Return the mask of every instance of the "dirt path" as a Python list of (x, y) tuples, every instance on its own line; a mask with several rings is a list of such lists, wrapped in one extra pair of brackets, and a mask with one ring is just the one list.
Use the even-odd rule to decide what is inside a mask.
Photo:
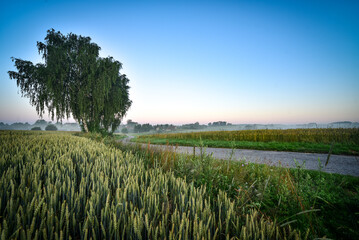
[[(330, 173), (335, 173), (359, 177), (359, 156), (331, 155), (328, 165), (324, 166), (327, 159), (327, 154), (307, 153), (288, 152), (270, 151), (254, 150), (234, 149), (231, 160), (243, 160), (254, 163), (265, 164), (278, 166), (280, 163), (283, 167), (296, 168), (296, 163), (303, 166), (305, 169), (316, 170), (320, 170), (318, 159), (319, 159), (322, 165), (322, 171)], [(204, 151), (208, 154), (212, 154), (214, 158), (226, 160), (231, 157), (232, 149), (218, 148), (205, 148)], [(193, 147), (180, 146), (176, 148), (176, 153), (193, 154)], [(167, 146), (159, 145), (151, 145), (151, 147), (160, 148), (164, 148)], [(197, 146), (195, 150), (196, 155), (200, 155), (200, 150)], [(126, 138), (125, 141), (129, 142), (131, 138)]]

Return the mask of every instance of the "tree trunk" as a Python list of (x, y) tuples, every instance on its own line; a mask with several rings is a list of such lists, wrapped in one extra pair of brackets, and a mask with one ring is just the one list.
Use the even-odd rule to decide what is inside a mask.
[(82, 121), (85, 132), (88, 133), (89, 131), (88, 132), (88, 127), (86, 121), (82, 120), (84, 121)]

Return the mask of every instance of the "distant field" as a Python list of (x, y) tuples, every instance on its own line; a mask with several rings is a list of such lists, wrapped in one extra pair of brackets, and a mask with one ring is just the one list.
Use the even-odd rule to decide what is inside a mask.
[(332, 145), (332, 154), (359, 155), (359, 129), (354, 128), (352, 129), (298, 129), (276, 130), (255, 130), (225, 131), (197, 132), (189, 133), (159, 134), (138, 136), (134, 141), (139, 142), (157, 144), (173, 144), (189, 146), (199, 146), (231, 148), (256, 149), (261, 150), (289, 151), (300, 152), (305, 152), (328, 153)]

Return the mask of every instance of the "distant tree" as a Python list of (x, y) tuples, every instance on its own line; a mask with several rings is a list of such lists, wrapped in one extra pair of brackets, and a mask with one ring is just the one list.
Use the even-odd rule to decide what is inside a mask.
[(130, 119), (128, 120), (127, 121), (127, 125), (131, 127), (132, 126), (134, 126), (138, 124), (138, 123), (133, 121)]
[(124, 75), (119, 72), (123, 65), (111, 57), (103, 58), (99, 57), (100, 48), (97, 44), (92, 42), (90, 37), (78, 36), (72, 33), (66, 36), (52, 29), (47, 31), (47, 35), (45, 38), (45, 43), (37, 42), (37, 47), (39, 52), (44, 60), (44, 63), (33, 64), (32, 62), (16, 58), (12, 58), (15, 64), (17, 71), (8, 71), (10, 78), (16, 80), (23, 96), (30, 98), (30, 103), (36, 107), (37, 112), (41, 117), (47, 108), (52, 120), (56, 116), (57, 122), (72, 115), (75, 120), (79, 122), (85, 132), (92, 131), (109, 131), (113, 132), (119, 126), (122, 119), (131, 105), (128, 92), (129, 88), (128, 84), (130, 80)]
[(42, 130), (41, 127), (34, 127), (32, 128), (31, 129), (31, 130), (36, 131), (41, 131)]
[(4, 130), (9, 129), (9, 125), (2, 122), (0, 122), (0, 129)]
[(31, 125), (30, 127), (30, 124), (27, 123), (25, 124), (21, 122), (16, 122), (10, 125), (11, 130), (12, 129), (17, 130), (26, 130), (30, 129)]
[(148, 132), (154, 129), (154, 127), (148, 123), (144, 124), (136, 124), (134, 128), (134, 132), (138, 133), (143, 132)]
[(144, 124), (142, 126), (142, 132), (148, 132), (152, 130), (153, 130), (153, 126), (148, 123)]
[(212, 126), (225, 126), (228, 124), (224, 121), (219, 121), (218, 122), (214, 122), (213, 121)]
[(58, 130), (56, 126), (52, 124), (50, 124), (46, 126), (45, 129), (47, 131), (57, 131)]
[(139, 133), (141, 130), (141, 124), (136, 124), (134, 127), (134, 131), (135, 133)]
[(48, 124), (45, 120), (41, 119), (37, 120), (34, 124), (35, 125), (47, 125)]
[(126, 128), (122, 128), (121, 132), (124, 134), (127, 134), (128, 133), (128, 129)]
[(184, 129), (202, 129), (208, 127), (205, 125), (200, 125), (199, 122), (194, 122), (196, 123), (186, 124), (182, 125), (181, 128)]
[(169, 131), (174, 131), (176, 128), (177, 127), (171, 124), (162, 124), (158, 125), (152, 126), (152, 130), (154, 130), (158, 132)]

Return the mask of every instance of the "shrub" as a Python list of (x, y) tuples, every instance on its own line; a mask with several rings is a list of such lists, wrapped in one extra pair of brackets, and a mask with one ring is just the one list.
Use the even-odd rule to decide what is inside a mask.
[(48, 131), (57, 131), (58, 130), (56, 126), (52, 124), (50, 124), (46, 126), (45, 130)]
[(32, 128), (31, 129), (31, 130), (36, 131), (41, 131), (42, 130), (41, 127), (34, 127)]

